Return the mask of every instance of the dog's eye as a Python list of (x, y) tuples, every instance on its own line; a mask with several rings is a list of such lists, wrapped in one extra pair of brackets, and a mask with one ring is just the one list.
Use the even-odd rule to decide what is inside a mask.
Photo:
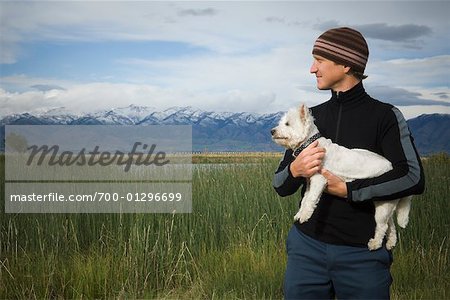
[(289, 122), (286, 122), (285, 125), (288, 126), (289, 126)]

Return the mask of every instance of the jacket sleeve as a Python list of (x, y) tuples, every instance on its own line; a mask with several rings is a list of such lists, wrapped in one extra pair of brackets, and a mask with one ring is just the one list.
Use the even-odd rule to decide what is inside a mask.
[(294, 194), (305, 181), (305, 178), (296, 178), (291, 174), (290, 169), (290, 163), (293, 161), (292, 150), (286, 150), (284, 156), (279, 165), (274, 175), (273, 179), (272, 184), (277, 193), (282, 197)]
[(379, 128), (378, 141), (382, 152), (381, 154), (392, 163), (393, 169), (378, 177), (367, 179), (362, 179), (347, 183), (348, 200), (355, 202), (367, 200), (392, 200), (415, 194), (419, 194), (423, 193), (425, 184), (423, 168), (412, 137), (406, 122), (401, 112), (397, 108), (393, 107), (384, 117)]

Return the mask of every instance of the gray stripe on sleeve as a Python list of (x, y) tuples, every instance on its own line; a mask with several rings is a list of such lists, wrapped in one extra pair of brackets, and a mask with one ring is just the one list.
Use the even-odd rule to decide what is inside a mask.
[(410, 132), (406, 122), (401, 112), (397, 108), (393, 107), (392, 109), (398, 121), (401, 143), (409, 168), (408, 173), (402, 177), (394, 180), (363, 188), (352, 192), (352, 201), (362, 201), (376, 197), (386, 196), (411, 188), (419, 182), (421, 174), (420, 165), (417, 159), (415, 150), (414, 149), (410, 137)]
[(279, 188), (285, 182), (289, 175), (289, 170), (288, 172), (289, 165), (287, 165), (283, 170), (275, 174), (273, 178), (272, 184), (274, 188)]

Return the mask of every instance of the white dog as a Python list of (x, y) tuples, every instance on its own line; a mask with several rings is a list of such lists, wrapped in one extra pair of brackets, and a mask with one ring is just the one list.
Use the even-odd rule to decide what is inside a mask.
[[(290, 109), (281, 119), (278, 126), (271, 130), (272, 138), (277, 144), (293, 150), (295, 157), (308, 145), (317, 139), (321, 147), (325, 148), (326, 154), (322, 163), (324, 168), (347, 182), (357, 179), (376, 177), (392, 169), (392, 164), (382, 156), (367, 150), (359, 149), (350, 149), (340, 146), (321, 136), (314, 122), (314, 118), (307, 107), (303, 104), (297, 109)], [(372, 251), (381, 247), (384, 237), (387, 232), (387, 249), (391, 249), (396, 245), (397, 239), (395, 225), (393, 219), (393, 213), (397, 209), (397, 222), (404, 229), (408, 223), (411, 200), (411, 196), (396, 200), (388, 201), (374, 201), (376, 226), (375, 235), (368, 243), (368, 248)], [(319, 173), (315, 173), (307, 182), (307, 187), (298, 212), (294, 218), (302, 223), (307, 221), (311, 216), (327, 184), (326, 178)]]

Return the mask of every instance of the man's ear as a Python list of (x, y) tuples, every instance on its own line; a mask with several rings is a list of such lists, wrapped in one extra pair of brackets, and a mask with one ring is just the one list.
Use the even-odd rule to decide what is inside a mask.
[(344, 70), (345, 73), (348, 74), (350, 73), (351, 67), (347, 66), (343, 66)]

